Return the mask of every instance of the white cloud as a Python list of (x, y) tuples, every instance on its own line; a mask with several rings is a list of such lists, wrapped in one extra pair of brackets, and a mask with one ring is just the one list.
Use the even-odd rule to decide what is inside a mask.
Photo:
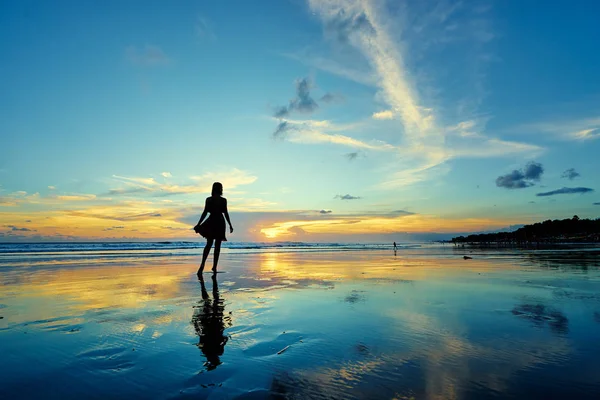
[(567, 120), (558, 120), (526, 124), (510, 129), (525, 134), (530, 133), (534, 134), (539, 133), (548, 134), (556, 139), (569, 140), (579, 140), (583, 141), (587, 140), (600, 138), (600, 117), (594, 117), (590, 118), (586, 118)]
[(57, 188), (54, 186), (48, 186), (48, 189), (50, 190), (54, 190)]
[(394, 115), (392, 111), (390, 110), (386, 110), (384, 111), (376, 112), (372, 114), (372, 118), (378, 120), (382, 120), (393, 119), (394, 117)]
[(172, 174), (169, 172), (162, 172), (161, 174), (163, 177), (168, 178), (172, 177)]
[[(408, 185), (446, 172), (449, 167), (441, 165), (454, 157), (497, 157), (523, 153), (537, 154), (543, 150), (540, 146), (488, 137), (484, 132), (485, 120), (464, 118), (462, 122), (445, 123), (448, 112), (439, 102), (427, 102), (422, 95), (426, 90), (418, 87), (417, 81), (407, 67), (408, 45), (400, 45), (395, 39), (396, 33), (405, 31), (406, 26), (397, 26), (407, 22), (402, 18), (389, 18), (387, 7), (379, 7), (382, 2), (354, 0), (308, 0), (311, 10), (321, 18), (327, 38), (338, 39), (346, 51), (349, 45), (368, 61), (372, 71), (365, 75), (375, 77), (373, 84), (379, 89), (377, 100), (386, 104), (388, 109), (373, 114), (371, 118), (376, 120), (393, 119), (398, 125), (398, 146), (381, 143), (374, 144), (339, 134), (333, 135), (326, 132), (332, 130), (330, 126), (316, 127), (311, 125), (308, 130), (300, 124), (280, 126), (277, 132), (284, 130), (287, 140), (304, 143), (321, 143), (326, 142), (372, 150), (393, 150), (397, 152), (396, 171), (386, 175), (392, 177), (378, 186), (389, 188)], [(442, 7), (432, 11), (424, 9), (420, 30), (424, 30), (426, 25), (451, 24), (447, 21), (455, 12), (456, 7)], [(489, 40), (492, 35), (486, 24), (476, 27), (478, 32), (487, 32), (483, 41)], [(345, 73), (337, 67), (329, 70), (343, 77)], [(439, 92), (438, 88), (427, 88), (427, 92)], [(444, 42), (437, 36), (436, 46)], [(434, 39), (427, 45), (434, 45)], [(474, 96), (480, 95), (475, 89)], [(411, 32), (417, 27), (411, 26)], [(456, 104), (449, 106), (454, 109)]]
[(372, 140), (368, 142), (362, 141), (345, 135), (328, 133), (328, 132), (339, 132), (353, 129), (360, 124), (335, 124), (327, 120), (284, 120), (286, 124), (285, 136), (288, 141), (296, 143), (310, 144), (323, 143), (331, 143), (356, 148), (381, 151), (388, 151), (397, 150), (394, 146), (379, 140)]
[(600, 136), (600, 128), (593, 128), (589, 129), (585, 129), (577, 132), (575, 132), (571, 135), (577, 139), (583, 140), (599, 138)]

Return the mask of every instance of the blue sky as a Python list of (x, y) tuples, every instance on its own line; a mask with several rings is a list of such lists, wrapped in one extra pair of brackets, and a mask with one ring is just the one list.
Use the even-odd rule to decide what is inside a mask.
[(5, 2), (0, 5), (0, 47), (2, 51), (0, 99), (0, 240), (193, 238), (189, 231), (214, 180), (223, 181), (237, 230), (231, 240), (385, 240), (434, 232), (445, 234), (493, 229), (552, 218), (597, 217), (600, 134), (600, 50), (599, 3), (592, 1), (538, 3), (510, 1), (289, 1), (125, 2)]

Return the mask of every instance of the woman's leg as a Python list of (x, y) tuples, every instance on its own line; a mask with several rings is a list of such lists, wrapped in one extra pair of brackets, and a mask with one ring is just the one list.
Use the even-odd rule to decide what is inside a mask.
[(203, 272), (205, 265), (206, 260), (208, 256), (213, 243), (213, 239), (207, 239), (207, 242), (203, 252), (203, 255), (201, 265), (197, 273), (197, 274), (201, 274)]
[(221, 240), (216, 240), (215, 243), (215, 247), (213, 261), (213, 266), (212, 271), (216, 273), (218, 261), (220, 253), (221, 244)]

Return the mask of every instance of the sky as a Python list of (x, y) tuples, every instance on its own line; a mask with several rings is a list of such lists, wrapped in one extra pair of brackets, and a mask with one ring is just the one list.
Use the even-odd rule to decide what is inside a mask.
[(593, 1), (522, 2), (518, 1), (286, 0), (258, 1), (60, 1), (5, 1), (0, 4), (0, 241), (125, 240), (198, 240), (191, 228), (197, 222), (213, 182), (222, 181), (235, 231), (229, 241), (288, 241), (363, 242), (443, 239), (459, 233), (505, 230), (541, 220), (572, 217), (597, 218), (600, 211), (599, 179), (600, 161), (600, 23), (600, 3)]

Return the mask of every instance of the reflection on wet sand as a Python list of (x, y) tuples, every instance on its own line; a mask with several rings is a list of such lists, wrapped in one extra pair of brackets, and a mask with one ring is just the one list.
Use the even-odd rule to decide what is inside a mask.
[[(572, 270), (560, 254), (544, 255), (544, 259), (563, 259), (560, 270), (546, 268), (545, 262), (531, 263), (537, 257), (476, 254), (467, 262), (457, 255), (435, 256), (363, 252), (330, 254), (264, 254), (228, 256), (224, 274), (196, 282), (194, 258), (187, 263), (166, 264), (149, 260), (143, 265), (49, 268), (37, 273), (31, 269), (0, 269), (0, 354), (6, 354), (7, 373), (0, 377), (0, 397), (12, 398), (20, 390), (32, 398), (55, 368), (78, 377), (71, 386), (55, 388), (62, 397), (77, 397), (69, 391), (93, 387), (104, 397), (127, 388), (115, 386), (119, 377), (136, 381), (134, 397), (157, 398), (191, 397), (236, 398), (260, 389), (262, 394), (291, 398), (374, 398), (475, 399), (501, 397), (543, 398), (547, 394), (585, 398), (600, 393), (600, 368), (596, 361), (600, 348), (596, 339), (600, 334), (600, 273), (594, 268), (582, 271), (574, 258)], [(105, 369), (115, 376), (114, 386), (106, 383)]]
[(220, 358), (223, 354), (225, 345), (229, 338), (224, 332), (225, 329), (231, 326), (231, 317), (225, 314), (225, 308), (224, 301), (219, 295), (218, 282), (217, 282), (216, 274), (212, 274), (212, 289), (213, 297), (212, 301), (206, 289), (203, 277), (201, 275), (199, 280), (201, 285), (202, 299), (199, 306), (194, 306), (194, 314), (191, 321), (199, 338), (198, 346), (205, 356), (207, 360), (205, 364), (207, 370), (212, 370), (221, 364)]

